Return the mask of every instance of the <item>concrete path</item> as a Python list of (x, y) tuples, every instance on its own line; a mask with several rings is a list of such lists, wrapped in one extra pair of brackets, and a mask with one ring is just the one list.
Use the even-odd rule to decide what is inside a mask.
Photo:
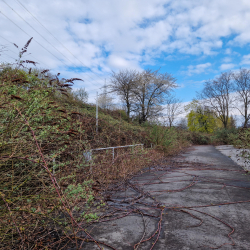
[[(159, 166), (152, 167), (150, 171), (145, 172), (134, 177), (130, 180), (110, 188), (106, 198), (109, 208), (104, 216), (100, 218), (100, 222), (89, 225), (88, 232), (98, 243), (101, 249), (154, 249), (158, 250), (165, 249), (175, 250), (212, 249), (250, 249), (250, 175), (228, 157), (224, 155), (213, 146), (194, 146), (185, 153), (173, 159), (169, 159)], [(83, 249), (99, 249), (96, 243), (90, 242), (83, 245)]]

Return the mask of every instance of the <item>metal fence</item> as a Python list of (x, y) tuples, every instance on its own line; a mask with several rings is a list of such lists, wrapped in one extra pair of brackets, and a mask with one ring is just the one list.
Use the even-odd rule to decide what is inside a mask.
[(92, 149), (88, 151), (85, 151), (83, 154), (84, 157), (86, 161), (91, 161), (92, 159), (92, 152), (95, 151), (107, 150), (111, 149), (112, 151), (112, 156), (114, 161), (115, 153), (115, 149), (122, 148), (133, 147), (137, 146), (141, 146), (142, 150), (144, 145), (145, 144), (136, 144), (134, 145), (128, 145), (124, 146), (110, 147), (102, 148)]

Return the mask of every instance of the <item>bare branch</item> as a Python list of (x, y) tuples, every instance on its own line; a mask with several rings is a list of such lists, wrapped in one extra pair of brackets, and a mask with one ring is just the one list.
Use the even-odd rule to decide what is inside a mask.
[(233, 82), (233, 75), (231, 71), (227, 72), (221, 73), (221, 75), (215, 79), (207, 81), (204, 88), (199, 95), (200, 100), (202, 98), (204, 103), (214, 110), (216, 115), (218, 119), (220, 119), (224, 126), (224, 128), (228, 128), (229, 115), (229, 111), (231, 107), (232, 109), (232, 104), (234, 99), (231, 94), (232, 93), (234, 89)]
[(244, 69), (239, 69), (241, 70), (237, 73), (234, 73), (233, 76), (235, 85), (234, 90), (236, 91), (237, 95), (237, 101), (238, 101), (243, 104), (241, 108), (239, 103), (235, 103), (237, 104), (233, 106), (240, 112), (244, 119), (244, 122), (243, 127), (245, 127), (246, 129), (249, 120), (250, 120), (249, 108), (250, 102), (250, 70)]
[(109, 86), (110, 89), (118, 95), (119, 95), (126, 105), (127, 114), (128, 118), (130, 117), (131, 109), (133, 102), (133, 91), (135, 84), (137, 78), (138, 72), (134, 70), (124, 70), (117, 73), (113, 72), (111, 79), (111, 83)]
[(173, 95), (169, 95), (168, 99), (167, 97), (165, 108), (164, 108), (166, 115), (165, 124), (166, 122), (167, 126), (172, 127), (174, 123), (174, 122), (178, 116), (184, 112), (184, 108), (182, 107), (181, 100), (177, 98)]

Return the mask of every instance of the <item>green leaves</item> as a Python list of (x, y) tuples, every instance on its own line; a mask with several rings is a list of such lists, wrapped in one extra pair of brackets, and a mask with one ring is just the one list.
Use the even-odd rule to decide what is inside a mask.
[(78, 183), (77, 185), (73, 184), (68, 185), (68, 186), (64, 192), (69, 200), (74, 201), (77, 199), (81, 198), (86, 200), (87, 203), (91, 203), (94, 199), (92, 188), (92, 185), (93, 181), (91, 180), (87, 180), (89, 181), (85, 181), (81, 184)]
[(151, 128), (150, 133), (150, 137), (154, 144), (161, 147), (166, 151), (173, 147), (175, 147), (178, 142), (178, 136), (177, 131), (173, 128), (167, 128), (163, 126), (157, 125), (155, 125)]
[(93, 221), (94, 220), (98, 220), (98, 215), (95, 213), (91, 213), (87, 214), (83, 216), (86, 221), (89, 222)]
[(197, 109), (195, 110), (191, 110), (187, 116), (188, 120), (188, 129), (191, 131), (202, 132), (211, 133), (217, 128), (216, 119), (216, 118), (212, 112), (207, 112), (203, 110), (202, 109), (201, 107), (197, 107)]

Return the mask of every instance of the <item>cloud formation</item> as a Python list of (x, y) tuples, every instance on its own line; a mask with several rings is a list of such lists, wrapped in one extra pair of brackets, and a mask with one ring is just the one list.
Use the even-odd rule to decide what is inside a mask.
[(233, 68), (235, 68), (236, 65), (232, 63), (224, 63), (226, 64), (222, 64), (220, 67), (220, 70), (225, 71), (225, 70), (229, 70)]
[(246, 55), (243, 56), (241, 64), (244, 65), (250, 65), (250, 54)]
[[(5, 0), (0, 2), (1, 11), (0, 18), (0, 27), (1, 31), (0, 44), (8, 44), (7, 40), (22, 46), (32, 35), (34, 39), (29, 50), (42, 67), (50, 68), (70, 74), (78, 69), (82, 68), (81, 74), (87, 82), (95, 82), (96, 87), (99, 83), (99, 78), (109, 74), (111, 70), (118, 70), (124, 68), (142, 69), (146, 65), (153, 65), (155, 59), (160, 59), (178, 55), (204, 57), (220, 54), (223, 46), (228, 46), (222, 51), (230, 56), (232, 52), (231, 46), (244, 46), (250, 43), (249, 25), (250, 21), (250, 1), (242, 0), (205, 0), (201, 1), (195, 0), (188, 1), (184, 0), (118, 0), (76, 0), (72, 1), (48, 0), (41, 1), (27, 0)], [(208, 60), (195, 66), (191, 65), (187, 67), (189, 76), (202, 73), (212, 66)], [(11, 60), (8, 56), (16, 57), (17, 52), (13, 46), (9, 45), (9, 49), (14, 50), (2, 56), (6, 61)], [(219, 69), (224, 70), (233, 68), (233, 64), (225, 60)], [(34, 19), (33, 14), (60, 42), (56, 40)], [(246, 55), (242, 62), (244, 64), (249, 64), (249, 59)], [(42, 48), (38, 43), (42, 44), (46, 49)]]
[(205, 64), (200, 64), (193, 66), (195, 65), (190, 65), (188, 66), (188, 70), (185, 72), (183, 73), (187, 73), (187, 75), (191, 76), (191, 75), (204, 73), (205, 72), (211, 67), (211, 63), (203, 63)]

